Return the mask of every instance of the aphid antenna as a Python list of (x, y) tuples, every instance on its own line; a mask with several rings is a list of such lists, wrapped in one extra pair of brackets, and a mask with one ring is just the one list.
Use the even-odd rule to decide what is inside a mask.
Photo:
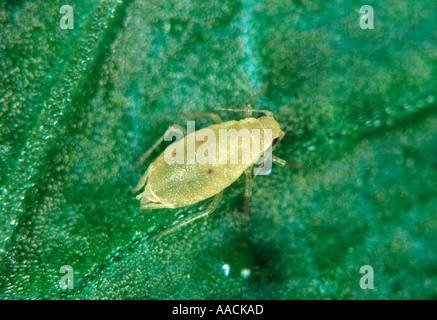
[[(237, 112), (248, 112), (248, 110), (246, 109), (237, 109), (219, 108), (214, 108), (214, 110), (220, 111)], [(258, 110), (250, 109), (250, 112), (256, 112), (263, 113), (268, 117), (274, 118), (274, 114), (270, 111), (266, 110)]]

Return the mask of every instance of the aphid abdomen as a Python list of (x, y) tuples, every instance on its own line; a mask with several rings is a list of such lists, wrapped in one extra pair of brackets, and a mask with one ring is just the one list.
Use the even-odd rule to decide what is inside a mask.
[[(220, 154), (220, 130), (237, 130), (245, 129), (250, 132), (254, 129), (259, 129), (262, 137), (263, 133), (263, 128), (257, 119), (251, 118), (240, 121), (231, 121), (207, 127), (192, 134), (202, 134), (202, 130), (208, 129), (214, 132), (216, 157), (213, 163), (200, 164), (196, 160), (194, 164), (188, 164), (186, 155), (185, 153), (184, 163), (180, 164), (176, 163), (168, 164), (163, 153), (151, 165), (153, 169), (150, 172), (147, 185), (160, 201), (164, 203), (170, 203), (176, 208), (193, 204), (213, 196), (235, 182), (248, 167), (252, 166), (257, 159), (249, 158), (249, 162), (242, 163), (242, 153), (239, 152), (237, 163), (231, 163), (230, 151), (228, 147), (228, 155), (226, 163), (221, 163), (219, 158)], [(177, 141), (169, 147), (177, 143), (184, 144), (184, 150), (187, 151), (187, 144), (190, 138), (190, 134), (182, 140)], [(196, 142), (196, 149), (207, 142), (207, 138), (205, 141)], [(241, 143), (239, 146), (241, 150)]]

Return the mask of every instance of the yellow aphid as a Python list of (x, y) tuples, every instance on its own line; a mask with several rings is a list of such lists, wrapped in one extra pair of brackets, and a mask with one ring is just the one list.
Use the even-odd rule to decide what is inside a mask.
[[(247, 112), (248, 118), (238, 121), (221, 122), (220, 116), (213, 114), (194, 114), (207, 116), (219, 123), (191, 133), (179, 140), (173, 143), (150, 165), (132, 192), (136, 193), (145, 186), (144, 191), (136, 197), (141, 203), (140, 209), (177, 208), (188, 206), (209, 198), (214, 197), (212, 202), (206, 210), (170, 229), (164, 233), (167, 233), (213, 212), (218, 206), (221, 200), (224, 189), (233, 183), (244, 173), (246, 177), (245, 197), (251, 197), (252, 175), (253, 166), (270, 151), (275, 143), (284, 137), (284, 133), (270, 111), (253, 111), (249, 105), (246, 110), (222, 109), (217, 110), (236, 112)], [(246, 133), (249, 138), (245, 140), (242, 133), (232, 144), (226, 136), (228, 132)], [(164, 139), (163, 135), (141, 159), (138, 167)], [(285, 166), (285, 161), (272, 156), (269, 160), (274, 163)], [(251, 116), (253, 112), (261, 112), (266, 115), (256, 119)], [(184, 128), (174, 125), (169, 129), (178, 129), (185, 132)], [(184, 152), (175, 163), (176, 152)], [(257, 141), (259, 152), (255, 152), (254, 141)], [(207, 163), (199, 156), (209, 156)], [(208, 142), (209, 149), (205, 148)]]

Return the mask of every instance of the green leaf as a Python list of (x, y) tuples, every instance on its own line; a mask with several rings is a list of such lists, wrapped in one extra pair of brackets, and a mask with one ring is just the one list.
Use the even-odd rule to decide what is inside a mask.
[[(436, 11), (433, 1), (368, 3), (374, 8), (374, 29), (360, 29), (360, 2), (284, 1), (114, 1), (77, 1), (70, 1), (74, 11), (74, 30), (63, 30), (59, 27), (61, 2), (6, 2), (1, 4), (0, 79), (0, 179), (1, 191), (0, 232), (0, 297), (8, 299), (436, 299), (437, 281), (436, 233), (437, 167), (436, 63), (437, 59)], [(256, 176), (246, 218), (243, 179), (226, 189), (220, 207), (206, 219), (200, 219), (156, 241), (155, 237), (184, 218), (204, 209), (211, 200), (177, 210), (139, 210), (139, 204), (130, 191), (158, 152), (141, 169), (129, 170), (146, 150), (174, 123), (185, 126), (188, 112), (210, 112), (215, 107), (241, 108), (247, 104), (273, 111), (286, 134), (274, 154), (288, 161), (289, 167), (274, 167), (270, 176)], [(375, 289), (360, 289), (361, 266), (373, 266)], [(74, 267), (74, 290), (60, 288), (61, 266)], [(204, 119), (195, 119), (199, 127), (210, 124)], [(224, 114), (225, 119), (234, 119), (237, 114)]]

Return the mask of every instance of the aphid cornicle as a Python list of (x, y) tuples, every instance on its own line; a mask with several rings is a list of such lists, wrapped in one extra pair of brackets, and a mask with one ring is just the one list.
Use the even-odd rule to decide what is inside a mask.
[[(195, 141), (196, 149), (205, 142), (195, 140), (196, 135), (202, 136), (203, 130), (208, 129), (215, 133), (218, 140), (220, 130), (227, 130), (234, 129), (238, 131), (245, 128), (251, 136), (253, 132), (260, 131), (261, 147), (260, 153), (250, 154), (249, 161), (245, 162), (240, 161), (243, 156), (239, 151), (237, 163), (201, 163), (175, 163), (169, 164), (166, 160), (164, 152), (153, 162), (149, 166), (145, 173), (140, 179), (132, 193), (136, 193), (145, 186), (144, 191), (136, 197), (141, 203), (140, 209), (177, 208), (188, 206), (209, 198), (214, 197), (211, 203), (206, 210), (189, 218), (164, 233), (167, 233), (213, 212), (218, 206), (221, 200), (224, 189), (233, 183), (245, 172), (246, 180), (245, 196), (250, 198), (252, 186), (252, 169), (259, 157), (263, 156), (265, 152), (283, 138), (284, 133), (270, 111), (260, 110), (252, 110), (249, 104), (246, 110), (224, 109), (216, 109), (218, 110), (236, 112), (246, 112), (248, 117), (242, 120), (222, 122), (219, 116), (215, 114), (199, 114), (210, 117), (218, 123), (194, 132), (170, 145), (174, 149), (183, 144), (185, 152), (187, 152), (187, 143), (191, 137)], [(138, 167), (164, 139), (163, 135), (141, 159)], [(267, 128), (271, 134), (271, 141), (264, 143), (263, 134)], [(272, 162), (283, 166), (287, 162), (273, 156)], [(261, 112), (265, 115), (254, 119), (251, 112)], [(217, 151), (217, 158), (219, 155), (219, 141), (216, 141)], [(185, 130), (175, 125), (169, 128), (178, 128)], [(241, 140), (237, 145), (241, 149)]]

